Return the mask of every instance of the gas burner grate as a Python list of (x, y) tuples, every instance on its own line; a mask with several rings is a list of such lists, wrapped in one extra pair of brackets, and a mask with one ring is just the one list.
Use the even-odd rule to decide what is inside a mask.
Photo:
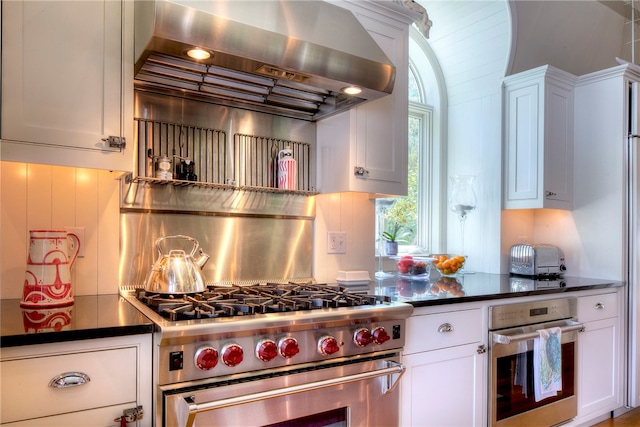
[(318, 284), (299, 283), (279, 284), (268, 283), (245, 286), (234, 286), (220, 287), (210, 286), (202, 293), (178, 295), (171, 295), (142, 291), (137, 295), (138, 299), (164, 317), (172, 321), (249, 315), (319, 309), (324, 308), (338, 308), (382, 304), (392, 302), (389, 297), (350, 291), (344, 287)]

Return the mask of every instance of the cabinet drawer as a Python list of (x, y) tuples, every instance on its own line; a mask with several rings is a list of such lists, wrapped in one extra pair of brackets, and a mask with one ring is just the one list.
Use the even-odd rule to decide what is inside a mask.
[[(2, 423), (42, 417), (132, 402), (136, 402), (137, 356), (137, 347), (115, 349), (46, 356), (3, 361), (0, 365), (2, 375), (0, 404), (2, 408), (1, 419)], [(70, 372), (78, 372), (86, 374), (90, 380), (84, 384), (57, 388), (48, 385), (55, 376)]]
[[(8, 423), (2, 423), (3, 427), (55, 427), (59, 426), (70, 427), (114, 427), (120, 424), (113, 421), (122, 415), (124, 410), (136, 407), (135, 401), (131, 403), (71, 413)], [(139, 421), (134, 423), (128, 423), (126, 427), (135, 427), (139, 425)]]
[(483, 337), (482, 328), (482, 313), (480, 309), (412, 316), (408, 319), (406, 341), (404, 353), (407, 354), (424, 351), (428, 351), (482, 341)]
[(618, 294), (614, 292), (605, 294), (581, 297), (578, 300), (578, 321), (582, 322), (586, 322), (614, 317), (618, 316)]

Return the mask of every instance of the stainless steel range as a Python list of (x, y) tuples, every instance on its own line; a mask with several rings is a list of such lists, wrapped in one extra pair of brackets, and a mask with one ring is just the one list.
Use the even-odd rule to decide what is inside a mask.
[(413, 311), (412, 305), (391, 302), (384, 297), (351, 292), (341, 287), (308, 283), (265, 283), (245, 286), (207, 286), (206, 292), (190, 295), (165, 295), (143, 291), (123, 290), (126, 299), (157, 324), (157, 331), (154, 336), (155, 426), (225, 425), (252, 426), (314, 425), (319, 426), (392, 426), (398, 423), (398, 391), (395, 385), (405, 370), (400, 363), (400, 353), (404, 343), (405, 320)]

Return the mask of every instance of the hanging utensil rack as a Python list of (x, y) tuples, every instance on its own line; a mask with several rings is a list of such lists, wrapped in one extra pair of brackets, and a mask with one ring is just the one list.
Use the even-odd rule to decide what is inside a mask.
[[(316, 195), (311, 178), (312, 163), (311, 144), (263, 136), (234, 134), (233, 143), (229, 143), (226, 131), (183, 124), (135, 118), (135, 129), (139, 153), (138, 167), (139, 177), (128, 176), (127, 181), (161, 185), (192, 186), (260, 192), (289, 193), (305, 195)], [(176, 179), (167, 179), (154, 177), (154, 159), (164, 156), (174, 160), (174, 173), (176, 162), (186, 159), (194, 162), (197, 180), (191, 181)], [(290, 147), (297, 162), (298, 190), (286, 190), (277, 188), (277, 160), (278, 152), (286, 147)]]

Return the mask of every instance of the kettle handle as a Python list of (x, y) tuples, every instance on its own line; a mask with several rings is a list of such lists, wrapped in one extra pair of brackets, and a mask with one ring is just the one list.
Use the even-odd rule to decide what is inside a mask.
[(161, 237), (156, 240), (156, 247), (158, 251), (159, 255), (162, 255), (163, 253), (161, 245), (162, 242), (169, 239), (182, 239), (187, 240), (192, 242), (194, 246), (190, 254), (193, 257), (199, 247), (199, 243), (196, 239), (189, 236), (183, 235), (173, 235), (171, 236), (167, 236)]

